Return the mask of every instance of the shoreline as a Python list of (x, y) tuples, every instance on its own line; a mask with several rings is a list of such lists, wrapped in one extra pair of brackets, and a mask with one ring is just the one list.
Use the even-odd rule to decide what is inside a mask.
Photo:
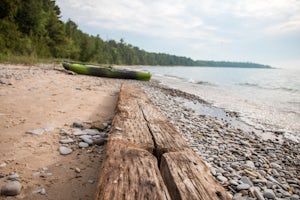
[[(274, 195), (278, 198), (282, 198), (286, 199), (293, 198), (297, 199), (300, 195), (300, 153), (299, 155), (300, 144), (282, 137), (281, 135), (275, 135), (269, 139), (264, 139), (254, 132), (256, 130), (248, 130), (249, 127), (238, 127), (230, 125), (231, 121), (227, 121), (207, 115), (200, 114), (186, 105), (176, 97), (201, 104), (206, 107), (212, 106), (198, 97), (175, 89), (168, 88), (159, 84), (159, 82), (152, 80), (149, 84), (145, 83), (140, 84), (154, 103), (168, 118), (181, 133), (187, 142), (200, 157), (205, 160), (210, 168), (211, 172), (220, 183), (233, 195), (234, 199), (253, 197), (254, 191), (262, 196), (267, 195)], [(229, 112), (228, 115), (233, 119), (238, 120), (238, 114)], [(247, 189), (240, 189), (243, 185)]]
[[(0, 117), (4, 119), (0, 133), (3, 139), (0, 143), (1, 166), (5, 162), (5, 167), (0, 167), (0, 175), (4, 176), (0, 181), (0, 186), (12, 171), (20, 174), (21, 180), (25, 187), (19, 197), (31, 197), (31, 199), (47, 199), (63, 193), (67, 195), (75, 191), (79, 195), (85, 195), (84, 199), (92, 199), (96, 184), (85, 183), (87, 177), (92, 176), (94, 181), (98, 180), (94, 173), (100, 173), (100, 169), (103, 147), (97, 148), (95, 153), (87, 153), (92, 147), (85, 149), (79, 149), (76, 142), (69, 147), (75, 148), (73, 154), (66, 156), (59, 155), (58, 149), (61, 136), (59, 131), (63, 128), (74, 131), (70, 124), (77, 120), (82, 121), (109, 121), (113, 116), (121, 82), (128, 82), (136, 84), (142, 87), (156, 106), (162, 111), (179, 131), (191, 147), (208, 165), (212, 174), (236, 199), (245, 199), (249, 197), (269, 195), (285, 199), (299, 199), (300, 193), (300, 144), (287, 140), (264, 140), (260, 137), (245, 130), (230, 125), (230, 121), (226, 121), (198, 112), (187, 106), (184, 102), (190, 102), (195, 105), (212, 106), (207, 102), (203, 101), (200, 97), (178, 90), (165, 87), (155, 80), (148, 82), (102, 78), (79, 75), (68, 75), (56, 69), (57, 66), (42, 66), (38, 67), (7, 65), (0, 65), (6, 67), (1, 69), (0, 99), (4, 101)], [(26, 131), (35, 128), (47, 127), (50, 120), (55, 126), (55, 130), (40, 137), (23, 136)], [(35, 172), (44, 167), (48, 167), (53, 176), (32, 178), (31, 173)], [(44, 186), (48, 195), (33, 194), (31, 192)], [(238, 119), (238, 114), (224, 111), (228, 118)], [(26, 164), (28, 159), (34, 160), (38, 158), (42, 160)], [(82, 184), (86, 184), (87, 191), (81, 191)], [(78, 167), (82, 170), (79, 174), (73, 171)], [(64, 185), (71, 180), (73, 185), (69, 186)], [(3, 125), (8, 122), (9, 128)], [(27, 110), (23, 110), (24, 104)], [(41, 110), (41, 106), (46, 108)]]

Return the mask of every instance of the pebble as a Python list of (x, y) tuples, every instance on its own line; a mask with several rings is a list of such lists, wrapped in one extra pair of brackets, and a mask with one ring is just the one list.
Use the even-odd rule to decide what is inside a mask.
[(55, 128), (53, 127), (47, 127), (43, 129), (47, 132), (49, 132), (55, 130)]
[(65, 139), (58, 141), (62, 144), (67, 144), (72, 143), (75, 141), (71, 138), (67, 138), (69, 139)]
[(9, 180), (15, 180), (19, 179), (20, 175), (19, 177), (19, 174), (15, 173), (11, 173), (8, 177)]
[(256, 168), (253, 162), (249, 160), (245, 162), (247, 163), (245, 164), (248, 168), (253, 169), (255, 169)]
[(63, 155), (67, 155), (72, 153), (74, 151), (72, 149), (62, 146), (60, 146), (59, 149), (60, 154)]
[(4, 168), (8, 165), (4, 162), (0, 164), (0, 168)]
[(252, 196), (256, 197), (257, 199), (258, 200), (265, 200), (265, 197), (264, 199), (263, 195), (260, 190), (259, 187), (251, 187), (250, 190), (252, 194)]
[(45, 131), (44, 129), (34, 129), (36, 130), (32, 130), (26, 131), (26, 134), (38, 135), (42, 135)]
[(73, 135), (77, 136), (86, 135), (86, 133), (79, 129), (76, 129), (73, 133)]
[(78, 128), (83, 128), (83, 124), (80, 122), (73, 122), (72, 126), (73, 124), (73, 127)]
[(86, 129), (82, 131), (87, 135), (99, 135), (100, 134), (99, 130), (95, 129)]
[(237, 189), (238, 191), (243, 190), (248, 190), (250, 187), (250, 185), (243, 183), (239, 185), (238, 184)]
[(75, 171), (76, 173), (80, 173), (82, 171), (77, 167), (76, 166)]
[(41, 189), (36, 190), (31, 193), (36, 194), (38, 193), (42, 195), (46, 195), (46, 189), (45, 188), (41, 188)]
[(93, 184), (95, 183), (95, 180), (91, 179), (90, 180), (89, 178), (88, 183)]
[(87, 143), (83, 142), (79, 142), (79, 144), (78, 144), (80, 148), (86, 148), (90, 145)]
[(93, 140), (89, 138), (85, 137), (80, 138), (86, 143), (89, 143), (87, 144), (92, 145), (93, 144)]
[(94, 139), (93, 142), (95, 144), (101, 146), (105, 144), (106, 143), (106, 139), (102, 138), (96, 138), (98, 139)]
[(17, 181), (9, 181), (5, 183), (4, 184), (1, 188), (1, 195), (10, 196), (15, 196), (19, 194), (20, 194), (22, 187), (21, 183)]
[(267, 189), (263, 192), (263, 196), (266, 198), (271, 199), (275, 199), (276, 197), (273, 191), (274, 190), (268, 189)]
[(61, 129), (59, 133), (62, 135), (69, 135), (69, 132), (67, 130), (63, 129)]
[(221, 182), (224, 183), (228, 181), (229, 180), (225, 177), (220, 175), (218, 177), (217, 175), (217, 179)]
[(244, 177), (241, 177), (240, 181), (243, 183), (250, 185), (248, 186), (253, 186), (253, 184), (251, 180), (246, 176), (242, 176)]
[(273, 168), (278, 169), (282, 169), (282, 168), (279, 164), (272, 162), (274, 163), (270, 163), (270, 166)]

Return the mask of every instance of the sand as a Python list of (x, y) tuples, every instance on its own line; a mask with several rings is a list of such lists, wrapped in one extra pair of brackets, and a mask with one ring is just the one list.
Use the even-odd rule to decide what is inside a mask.
[[(103, 147), (89, 147), (85, 149), (79, 149), (75, 143), (72, 147), (74, 151), (69, 155), (59, 155), (59, 140), (66, 138), (59, 133), (61, 129), (72, 131), (72, 123), (76, 121), (83, 122), (109, 122), (113, 118), (121, 82), (119, 80), (68, 74), (62, 71), (60, 66), (46, 65), (35, 66), (7, 65), (1, 64), (0, 69), (0, 172), (0, 187), (11, 173), (16, 173), (20, 176), (19, 180), (22, 185), (22, 190), (19, 195), (9, 199), (93, 199), (101, 166)], [(37, 129), (46, 129), (51, 128), (40, 135), (26, 134), (26, 131)], [(47, 192), (43, 195), (35, 192), (43, 188)], [(6, 199), (3, 195), (0, 199)]]

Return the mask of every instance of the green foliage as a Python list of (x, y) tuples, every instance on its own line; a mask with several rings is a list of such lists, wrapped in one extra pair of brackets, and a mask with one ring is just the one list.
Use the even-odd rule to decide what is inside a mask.
[(162, 65), (201, 66), (252, 67), (267, 67), (265, 66), (249, 63), (218, 62), (210, 61), (195, 61), (189, 58), (161, 53), (154, 53), (148, 52), (128, 44), (122, 39), (118, 42), (114, 40), (104, 41), (98, 36), (91, 36), (79, 30), (77, 24), (69, 19), (65, 24), (60, 19), (60, 10), (53, 0), (0, 0), (0, 61), (8, 61), (14, 59), (17, 61), (28, 63), (36, 61), (42, 58), (62, 58), (84, 62), (104, 64), (137, 65)]

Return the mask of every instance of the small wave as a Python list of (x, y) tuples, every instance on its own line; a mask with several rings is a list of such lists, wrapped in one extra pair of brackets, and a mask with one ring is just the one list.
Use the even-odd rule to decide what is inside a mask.
[(196, 84), (203, 85), (208, 85), (215, 86), (215, 84), (209, 82), (203, 81), (197, 81)]
[(258, 84), (252, 83), (240, 83), (236, 85), (251, 87), (255, 87), (260, 89), (271, 90), (279, 90), (291, 92), (300, 92), (300, 90), (295, 88), (281, 87), (268, 87), (262, 86)]

